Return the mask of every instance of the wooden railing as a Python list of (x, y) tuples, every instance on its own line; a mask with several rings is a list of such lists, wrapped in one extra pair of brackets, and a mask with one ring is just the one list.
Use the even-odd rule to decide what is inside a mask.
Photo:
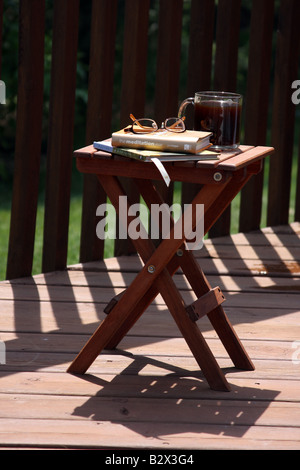
[[(87, 84), (88, 95), (85, 140), (81, 146), (109, 136), (113, 130), (112, 117), (113, 109), (119, 108), (118, 128), (127, 125), (129, 112), (138, 116), (149, 115), (160, 122), (167, 116), (177, 115), (179, 102), (196, 91), (210, 89), (241, 91), (238, 86), (240, 22), (244, 0), (155, 0), (159, 4), (154, 92), (150, 99), (147, 82), (148, 66), (148, 34), (153, 25), (149, 12), (154, 3), (149, 0), (93, 0), (91, 4), (90, 28), (83, 33), (90, 36), (90, 66)], [(267, 225), (287, 224), (289, 220), (291, 178), (297, 178), (291, 170), (293, 154), (296, 105), (291, 100), (292, 82), (298, 78), (300, 5), (299, 0), (253, 0), (249, 25), (250, 32), (247, 71), (245, 76), (243, 142), (252, 145), (270, 144), (275, 147), (275, 153), (270, 160), (268, 175), (262, 173), (250, 181), (241, 194), (239, 229), (243, 232), (259, 228), (261, 223), (263, 180), (268, 177)], [(14, 162), (14, 178), (7, 272), (7, 279), (31, 275), (36, 222), (41, 151), (44, 75), (45, 2), (41, 0), (19, 0), (19, 51), (17, 117)], [(66, 268), (67, 259), (70, 186), (74, 145), (74, 124), (77, 58), (80, 23), (80, 0), (53, 0), (53, 5), (51, 86), (47, 148), (47, 170), (42, 272)], [(103, 257), (103, 242), (96, 238), (96, 208), (104, 199), (104, 194), (94, 177), (86, 176), (84, 180), (80, 256), (81, 263)], [(114, 94), (114, 82), (116, 35), (121, 20), (124, 30), (122, 48), (122, 77), (119, 103)], [(230, 207), (210, 231), (211, 237), (230, 233)], [(189, 47), (185, 52), (181, 49), (183, 9), (188, 20)], [(300, 182), (298, 177), (295, 206), (295, 220), (300, 218)], [(195, 188), (185, 185), (182, 189), (183, 203), (190, 200)], [(0, 32), (5, 9), (5, 0), (0, 0)], [(125, 253), (129, 247), (116, 243), (116, 254)], [(187, 54), (186, 69), (182, 70), (182, 53)], [(124, 19), (117, 15), (124, 6)], [(2, 69), (6, 66), (2, 55)]]

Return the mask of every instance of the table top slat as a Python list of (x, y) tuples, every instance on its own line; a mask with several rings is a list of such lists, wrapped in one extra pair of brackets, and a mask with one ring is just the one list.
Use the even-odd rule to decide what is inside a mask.
[(273, 153), (274, 149), (273, 147), (257, 146), (239, 154), (232, 157), (224, 162), (222, 162), (218, 165), (218, 169), (231, 170), (236, 170), (248, 165), (249, 164), (261, 159), (268, 154)]

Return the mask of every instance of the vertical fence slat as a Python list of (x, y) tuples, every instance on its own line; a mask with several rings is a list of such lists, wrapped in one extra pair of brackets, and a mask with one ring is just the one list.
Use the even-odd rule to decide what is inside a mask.
[(241, 0), (219, 0), (218, 7), (217, 18), (215, 68), (214, 79), (214, 86), (216, 90), (220, 90), (236, 92), (237, 73), (239, 36), (240, 30), (240, 18)]
[[(194, 96), (195, 92), (199, 91), (210, 90), (211, 85), (213, 40), (214, 34), (215, 0), (192, 0), (190, 14), (190, 26), (189, 49), (187, 79), (187, 97)], [(198, 185), (183, 183), (181, 200), (183, 205), (191, 202), (199, 188)], [(193, 110), (187, 110), (187, 128), (193, 128)]]
[[(272, 45), (272, 37), (274, 18), (274, 0), (253, 0), (253, 5), (251, 18), (248, 71), (247, 81), (246, 98), (244, 103), (245, 109), (245, 129), (244, 142), (248, 145), (265, 145), (266, 141), (268, 118)], [(245, 232), (257, 229), (260, 227), (262, 209), (262, 197), (264, 172), (262, 171), (257, 175), (253, 176), (241, 192), (240, 219), (240, 223), (239, 230)]]
[(190, 14), (190, 27), (189, 50), (187, 84), (187, 92), (188, 96), (193, 96), (198, 91), (210, 90), (211, 84), (212, 53), (214, 32), (215, 2), (214, 0), (192, 0)]
[[(219, 0), (218, 5), (216, 40), (215, 70), (214, 75), (214, 89), (232, 92), (236, 92), (237, 75), (238, 53), (240, 26), (240, 18), (241, 0)], [(209, 233), (211, 237), (226, 235), (230, 234), (230, 225), (231, 211), (229, 206), (224, 212), (218, 221), (213, 226)]]
[(181, 37), (182, 29), (182, 16), (183, 0), (161, 0), (159, 12), (159, 28), (158, 35), (157, 58), (156, 83), (155, 88), (155, 107), (154, 112), (155, 118), (159, 124), (166, 119), (166, 117), (176, 116), (178, 111), (178, 99), (179, 91), (180, 69)]
[(297, 79), (299, 52), (299, 43), (300, 37), (299, 32), (300, 4), (299, 0), (282, 0), (280, 5), (279, 16), (279, 21), (277, 33), (277, 44), (274, 85), (272, 132), (272, 146), (276, 149), (270, 160), (270, 164), (268, 196), (267, 225), (272, 225), (287, 224), (289, 219), (290, 190), (291, 180), (291, 171), (293, 148), (295, 106), (292, 102), (291, 98), (292, 92), (291, 86), (293, 81)]
[(44, 1), (38, 0), (21, 0), (20, 5), (19, 36), (18, 96), (14, 168), (14, 179), (7, 269), (6, 277), (9, 279), (31, 275), (33, 258), (36, 218), (38, 194), (41, 145), (42, 125), (43, 88), (44, 54), (44, 24), (45, 8)]
[(137, 117), (143, 116), (145, 105), (146, 83), (147, 56), (148, 38), (148, 26), (150, 1), (137, 2), (134, 0), (126, 0), (125, 7), (124, 36), (123, 61), (122, 74), (122, 87), (120, 108), (121, 112), (120, 120), (121, 122), (121, 127), (125, 126), (130, 123), (129, 114), (132, 113)]
[[(156, 77), (155, 88), (154, 113), (154, 117), (159, 125), (168, 117), (177, 116), (179, 100), (180, 66), (181, 45), (182, 23), (182, 14), (183, 4), (182, 0), (161, 0), (159, 3), (159, 14), (157, 52)], [(165, 184), (157, 181), (156, 186), (162, 195), (165, 201), (171, 204), (173, 197), (173, 183), (167, 188)]]
[[(150, 1), (137, 2), (134, 0), (126, 0), (125, 7), (124, 36), (121, 101), (120, 105), (121, 113), (120, 117), (121, 127), (124, 127), (130, 123), (129, 113), (132, 113), (137, 118), (144, 115), (146, 91), (147, 47), (148, 49), (148, 28)], [(136, 252), (133, 246), (129, 240), (116, 240), (115, 247), (115, 256)], [(132, 183), (122, 178), (122, 184), (130, 194), (130, 197), (133, 202), (139, 202), (138, 192)]]
[(42, 270), (46, 272), (65, 268), (67, 260), (68, 230), (72, 160), (73, 156), (73, 134), (76, 80), (77, 46), (79, 6), (79, 0), (54, 0), (52, 56), (49, 132), (47, 158), (47, 170), (44, 225), (44, 238)]
[[(115, 54), (115, 41), (117, 17), (117, 0), (93, 0), (92, 9), (91, 28), (90, 51), (90, 59), (86, 135), (86, 144), (90, 144), (95, 140), (99, 140), (107, 138), (111, 133), (113, 90), (114, 58)], [(86, 262), (103, 258), (104, 243), (103, 240), (98, 239), (96, 235), (96, 209), (99, 204), (106, 202), (106, 196), (97, 179), (94, 175), (84, 175), (84, 183), (82, 207), (81, 241), (80, 246), (80, 262)]]

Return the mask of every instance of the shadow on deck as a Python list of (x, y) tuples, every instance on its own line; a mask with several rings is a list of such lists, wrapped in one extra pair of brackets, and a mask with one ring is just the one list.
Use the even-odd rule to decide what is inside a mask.
[[(255, 371), (236, 370), (206, 317), (199, 320), (199, 326), (233, 389), (229, 392), (211, 391), (160, 296), (151, 305), (115, 351), (103, 351), (84, 376), (66, 374), (67, 367), (104, 317), (103, 309), (112, 297), (129, 285), (142, 264), (136, 256), (118, 258), (72, 266), (68, 270), (0, 283), (1, 326), (0, 339), (6, 350), (5, 362), (0, 369), (1, 428), (0, 433), (0, 447), (59, 448), (190, 449), (300, 449), (300, 239), (300, 225), (296, 223), (289, 226), (268, 228), (261, 231), (208, 240), (197, 257), (212, 286), (219, 285), (226, 298), (224, 308), (255, 366)], [(190, 288), (184, 277), (178, 272), (174, 277), (186, 302), (192, 301)]]

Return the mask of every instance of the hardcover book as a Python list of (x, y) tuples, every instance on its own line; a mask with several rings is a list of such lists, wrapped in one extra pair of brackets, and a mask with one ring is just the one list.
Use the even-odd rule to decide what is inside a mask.
[(126, 147), (151, 150), (156, 151), (168, 151), (188, 153), (195, 154), (211, 146), (210, 139), (211, 133), (207, 132), (187, 130), (181, 133), (170, 132), (162, 129), (148, 134), (134, 134), (123, 129), (112, 134), (112, 146), (117, 147)]

